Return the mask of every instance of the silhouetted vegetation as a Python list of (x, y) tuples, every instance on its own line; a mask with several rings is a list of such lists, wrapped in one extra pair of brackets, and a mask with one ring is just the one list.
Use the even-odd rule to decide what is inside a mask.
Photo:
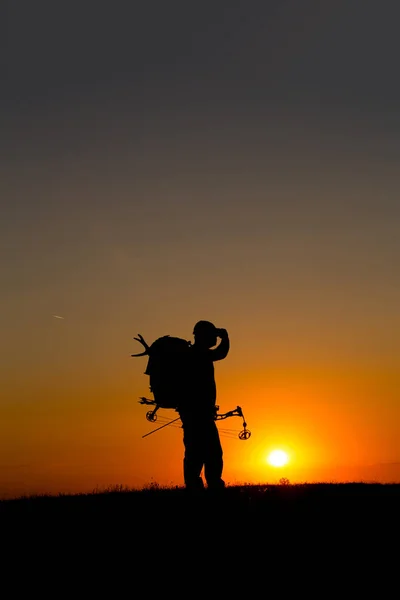
[[(253, 584), (267, 576), (276, 578), (280, 568), (282, 577), (293, 568), (301, 568), (305, 576), (320, 563), (327, 572), (326, 577), (344, 577), (344, 568), (353, 566), (353, 561), (378, 560), (388, 554), (398, 538), (400, 484), (346, 483), (292, 484), (286, 479), (279, 484), (248, 484), (229, 486), (220, 493), (211, 493), (207, 490), (192, 496), (186, 488), (160, 486), (153, 482), (139, 491), (120, 486), (85, 494), (48, 496), (33, 496), (0, 501), (0, 518), (3, 546), (11, 556), (18, 556), (19, 568), (23, 563), (41, 569), (44, 563), (62, 565), (66, 575), (81, 573), (94, 585), (100, 586), (104, 573), (112, 574), (113, 581), (118, 581), (122, 571), (129, 585), (148, 583), (152, 588), (178, 573), (196, 580), (198, 570), (204, 564), (210, 585), (218, 587), (220, 595), (224, 593), (228, 575), (246, 590), (248, 580)], [(96, 575), (90, 580), (86, 568), (90, 563), (96, 570)], [(100, 562), (105, 566), (99, 571), (97, 566)], [(288, 585), (296, 584), (289, 576)]]
[(245, 484), (228, 486), (221, 493), (213, 493), (205, 490), (197, 494), (192, 494), (182, 487), (163, 487), (154, 482), (139, 489), (133, 489), (123, 486), (114, 486), (90, 493), (28, 496), (0, 501), (0, 515), (9, 519), (25, 520), (60, 523), (72, 520), (76, 523), (101, 516), (102, 522), (117, 520), (128, 523), (135, 521), (151, 526), (163, 519), (169, 520), (185, 518), (186, 522), (192, 517), (195, 521), (201, 514), (205, 517), (212, 515), (215, 525), (223, 514), (226, 518), (234, 516), (237, 522), (253, 520), (260, 527), (267, 526), (270, 532), (279, 521), (280, 526), (290, 523), (294, 527), (307, 520), (308, 527), (325, 526), (334, 520), (355, 521), (364, 516), (371, 523), (397, 511), (400, 504), (400, 484), (358, 483), (314, 483), (292, 484), (285, 478), (278, 484)]

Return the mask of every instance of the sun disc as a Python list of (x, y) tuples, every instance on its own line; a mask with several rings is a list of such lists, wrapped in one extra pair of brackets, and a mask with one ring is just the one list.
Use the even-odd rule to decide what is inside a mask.
[(270, 465), (276, 467), (281, 467), (287, 464), (289, 459), (288, 455), (285, 451), (281, 450), (274, 450), (268, 455), (267, 460)]

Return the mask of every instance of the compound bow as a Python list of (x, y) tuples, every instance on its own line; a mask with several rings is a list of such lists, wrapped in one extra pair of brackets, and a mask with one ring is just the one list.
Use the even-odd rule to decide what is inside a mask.
[[(237, 416), (242, 418), (242, 423), (243, 429), (239, 432), (238, 436), (240, 440), (246, 440), (250, 438), (251, 434), (250, 430), (247, 429), (247, 424), (241, 407), (239, 406), (232, 410), (222, 413), (218, 413), (219, 406), (216, 406), (215, 420), (217, 421), (227, 419), (227, 418)], [(154, 408), (146, 412), (146, 419), (153, 423), (157, 420), (157, 412), (161, 407), (157, 404), (155, 400), (149, 399), (141, 396), (138, 402), (143, 405), (153, 406)], [(178, 421), (181, 417), (177, 417), (176, 419), (171, 420), (154, 430), (142, 436), (143, 438), (161, 429)]]

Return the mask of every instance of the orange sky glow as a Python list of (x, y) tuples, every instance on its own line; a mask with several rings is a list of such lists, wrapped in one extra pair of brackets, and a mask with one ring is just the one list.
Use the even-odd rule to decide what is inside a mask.
[[(7, 8), (6, 61), (7, 85), (0, 99), (0, 194), (2, 209), (0, 224), (0, 381), (0, 497), (38, 493), (85, 492), (117, 486), (183, 485), (181, 428), (170, 426), (143, 438), (152, 428), (138, 399), (149, 394), (144, 360), (129, 356), (141, 350), (133, 339), (140, 332), (149, 343), (166, 334), (192, 339), (193, 324), (204, 318), (229, 331), (232, 349), (226, 359), (216, 364), (217, 400), (222, 413), (241, 405), (252, 437), (245, 441), (237, 439), (243, 424), (238, 416), (218, 422), (224, 451), (224, 479), (228, 484), (249, 483), (356, 481), (400, 482), (400, 293), (399, 80), (395, 76), (399, 54), (398, 17), (372, 2), (363, 3), (362, 20), (356, 2), (312, 3), (306, 12), (297, 1), (256, 3), (251, 12), (246, 5), (204, 2), (189, 9), (159, 2), (112, 11), (86, 6), (57, 8), (23, 0)], [(274, 448), (286, 451), (291, 460), (279, 469), (265, 459)], [(160, 411), (160, 416), (175, 418), (175, 411)]]

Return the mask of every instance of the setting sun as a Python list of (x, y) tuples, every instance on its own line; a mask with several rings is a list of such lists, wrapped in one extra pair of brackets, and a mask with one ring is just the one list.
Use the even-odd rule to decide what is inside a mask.
[(267, 462), (271, 465), (275, 467), (281, 467), (287, 464), (289, 460), (288, 454), (285, 451), (281, 450), (275, 450), (271, 452), (270, 453), (267, 458)]

